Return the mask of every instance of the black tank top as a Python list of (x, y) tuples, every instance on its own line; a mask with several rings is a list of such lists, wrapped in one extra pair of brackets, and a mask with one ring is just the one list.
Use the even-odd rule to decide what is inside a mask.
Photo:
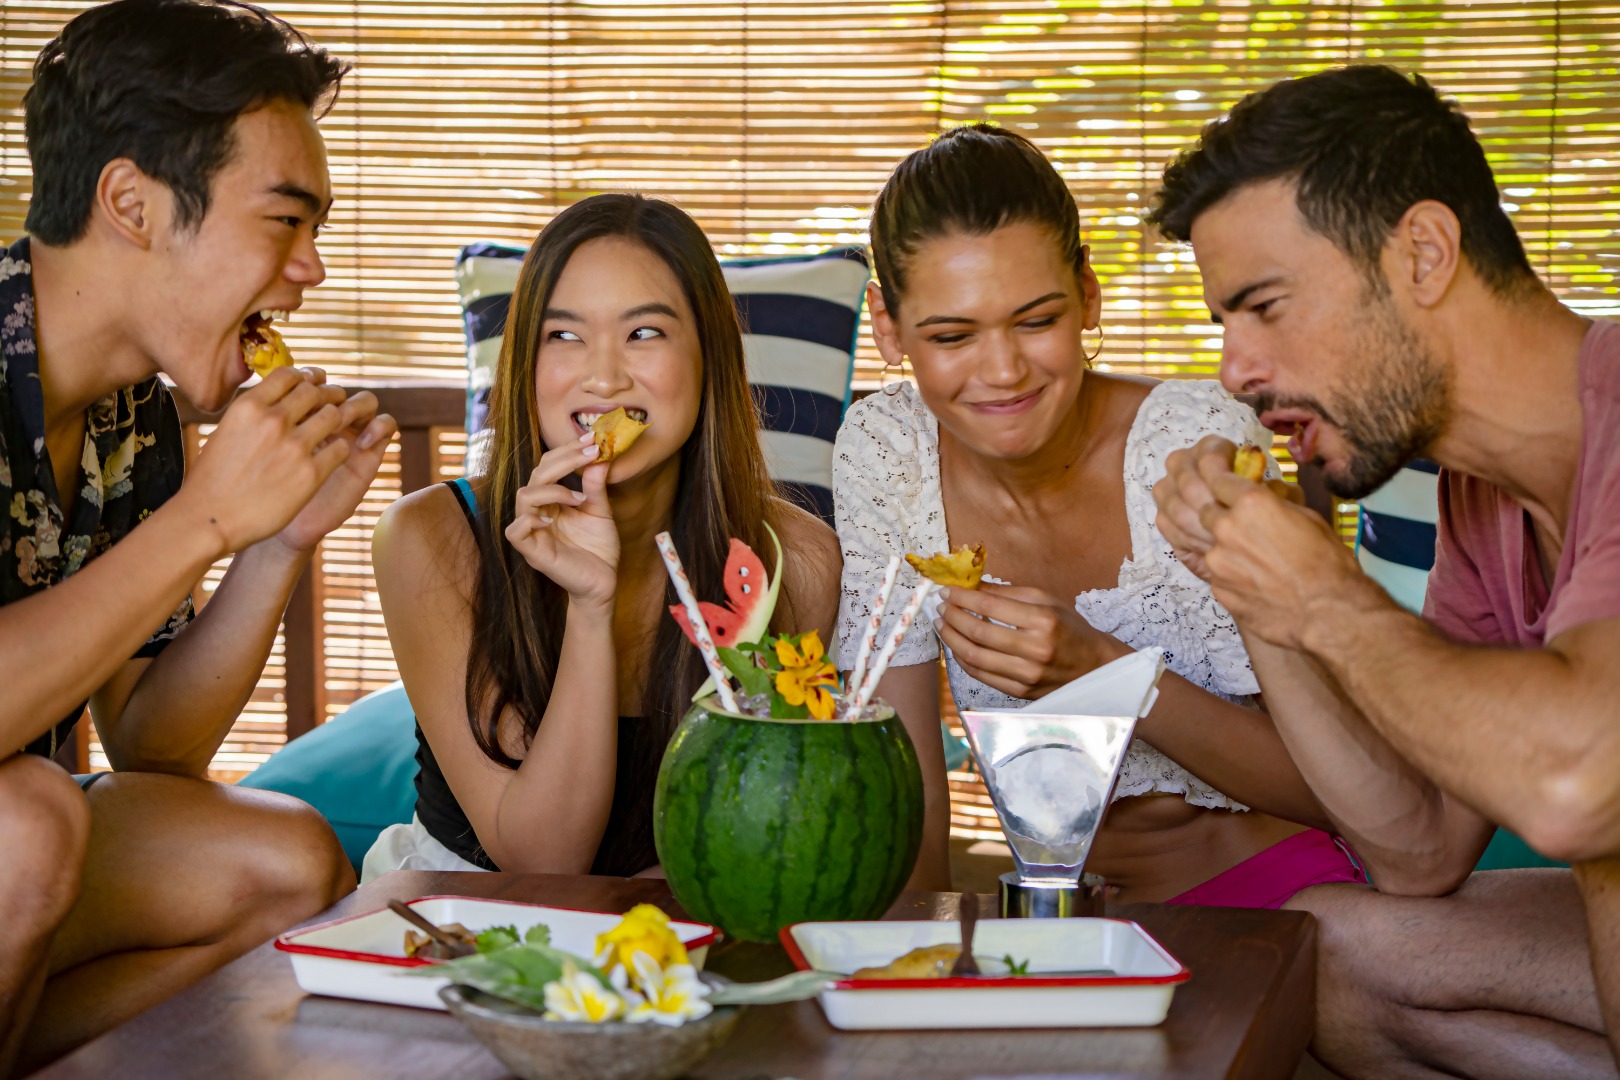
[[(646, 734), (644, 721), (638, 717), (618, 718), (618, 764), (614, 794), (605, 833), (592, 864), (592, 875), (630, 876), (658, 863), (652, 832), (651, 795), (656, 777), (634, 775), (644, 770), (630, 751)], [(416, 813), (429, 834), (459, 856), (484, 869), (494, 871), (502, 869), (484, 851), (469, 820), (455, 798), (418, 723), (416, 727), (417, 746)], [(472, 527), (476, 525), (476, 504), (466, 481), (449, 481), (444, 485), (450, 488)]]

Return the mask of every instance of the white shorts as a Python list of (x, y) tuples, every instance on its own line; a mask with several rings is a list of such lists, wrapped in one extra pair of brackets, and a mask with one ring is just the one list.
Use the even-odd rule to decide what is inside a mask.
[(368, 851), (363, 860), (360, 880), (363, 884), (385, 873), (397, 870), (468, 871), (484, 871), (484, 869), (457, 855), (430, 834), (415, 814), (409, 824), (395, 824), (384, 830)]

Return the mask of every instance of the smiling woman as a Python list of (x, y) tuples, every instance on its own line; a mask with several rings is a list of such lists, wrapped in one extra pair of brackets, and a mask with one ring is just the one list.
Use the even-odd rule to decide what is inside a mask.
[[(891, 365), (909, 357), (917, 380), (894, 394), (874, 394), (853, 407), (839, 436), (835, 475), (844, 582), (839, 638), (846, 653), (871, 614), (862, 603), (892, 555), (983, 543), (1003, 580), (948, 590), (932, 627), (920, 620), (906, 635), (878, 691), (907, 720), (924, 766), (930, 815), (919, 875), (940, 874), (946, 780), (937, 742), (938, 686), (933, 665), (943, 644), (951, 691), (959, 708), (1010, 708), (1051, 691), (1134, 648), (1163, 647), (1170, 667), (1158, 706), (1141, 725), (1090, 863), (1129, 899), (1276, 906), (1308, 885), (1359, 880), (1354, 864), (1316, 825), (1325, 819), (1255, 697), (1258, 688), (1235, 626), (1204, 585), (1177, 562), (1155, 527), (1152, 485), (1163, 476), (1165, 455), (1204, 432), (1222, 432), (1235, 443), (1270, 443), (1252, 412), (1210, 382), (1152, 382), (1091, 369), (1081, 338), (1098, 326), (1102, 292), (1081, 239), (1074, 201), (1058, 174), (1031, 143), (1003, 129), (973, 125), (948, 132), (898, 166), (873, 208), (873, 250), (882, 285), (868, 290), (877, 345)], [(1219, 883), (1219, 900), (1196, 891)]]
[[(732, 537), (766, 551), (765, 526), (774, 527), (786, 551), (781, 625), (828, 632), (835, 612), (838, 557), (832, 530), (774, 495), (758, 442), (756, 416), (745, 378), (740, 328), (717, 261), (701, 229), (674, 205), (634, 195), (602, 195), (578, 202), (547, 225), (525, 260), (513, 298), (490, 402), (494, 439), (485, 476), (408, 495), (386, 513), (376, 532), (374, 551), (384, 616), (419, 726), (416, 818), (385, 832), (365, 860), (365, 877), (400, 867), (634, 874), (654, 867), (651, 808), (654, 780), (666, 744), (706, 669), (664, 610), (676, 601), (652, 537), (671, 531), (698, 594), (719, 594)], [(592, 427), (615, 414), (648, 425), (632, 445), (604, 454)]]
[[(674, 272), (636, 239), (611, 234), (583, 241), (572, 253), (565, 274), (560, 274), (543, 308), (534, 383), (541, 437), (548, 448), (579, 441), (597, 419), (619, 408), (649, 426), (624, 458), (612, 461), (608, 480), (615, 485), (645, 475), (650, 468), (679, 471), (678, 451), (698, 425), (705, 359), (699, 342), (699, 321)], [(737, 368), (736, 388), (746, 391), (741, 369), (739, 328), (739, 356), (715, 356), (709, 361), (723, 372)], [(703, 311), (710, 326), (724, 326), (731, 307), (728, 293), (695, 302), (722, 300), (728, 308)], [(756, 461), (738, 461), (738, 477), (745, 486), (760, 479), (745, 472)], [(760, 499), (768, 486), (749, 495)], [(525, 281), (520, 278), (518, 304)]]

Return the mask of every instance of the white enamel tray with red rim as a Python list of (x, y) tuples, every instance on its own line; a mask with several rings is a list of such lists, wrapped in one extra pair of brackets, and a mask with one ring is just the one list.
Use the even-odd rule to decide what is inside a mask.
[[(837, 980), (819, 995), (822, 1007), (831, 1025), (844, 1030), (1154, 1026), (1164, 1021), (1176, 986), (1190, 978), (1190, 972), (1133, 921), (1104, 918), (990, 919), (978, 922), (973, 950), (976, 957), (1011, 957), (1014, 963), (1028, 962), (1027, 975), (929, 979)], [(845, 974), (862, 968), (885, 966), (913, 949), (959, 942), (959, 924), (938, 920), (800, 923), (783, 929), (779, 937), (796, 967)]]
[[(424, 977), (404, 977), (402, 972), (434, 963), (404, 956), (404, 933), (411, 925), (387, 908), (289, 932), (276, 939), (275, 948), (290, 954), (297, 983), (307, 993), (441, 1010), (445, 1009), (437, 992), (448, 980)], [(532, 926), (543, 923), (550, 928), (552, 946), (588, 959), (594, 954), (596, 936), (618, 925), (621, 915), (506, 901), (452, 896), (432, 896), (411, 901), (408, 906), (436, 924), (459, 923), (475, 933), (496, 926), (515, 926), (520, 936)], [(695, 967), (703, 967), (708, 946), (720, 938), (717, 928), (704, 924), (672, 920), (671, 927), (684, 944)]]

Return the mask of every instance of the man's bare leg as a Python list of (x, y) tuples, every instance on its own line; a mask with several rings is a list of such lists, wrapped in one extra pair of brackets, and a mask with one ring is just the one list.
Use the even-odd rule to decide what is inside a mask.
[(1575, 864), (1574, 876), (1584, 901), (1598, 995), (1607, 1025), (1612, 1049), (1620, 1058), (1620, 859), (1607, 859)]
[(120, 773), (97, 782), (88, 792), (92, 822), (80, 899), (56, 935), (50, 958), (50, 975), (19, 1061), (36, 1068), (160, 1001), (296, 923), (320, 911), (354, 888), (353, 872), (330, 827), (311, 807), (287, 796), (165, 775)]
[(1474, 874), (1453, 896), (1429, 899), (1385, 895), (1356, 885), (1316, 886), (1297, 895), (1287, 906), (1310, 911), (1319, 919), (1318, 1031), (1311, 1052), (1334, 1071), (1346, 1077), (1396, 1080), (1463, 1076), (1487, 1080), (1610, 1078), (1617, 1075), (1596, 997), (1581, 897), (1568, 870), (1510, 870)]
[(0, 836), (6, 839), (6, 869), (0, 880), (0, 1006), (0, 1078), (8, 1076), (29, 1026), (45, 979), (53, 935), (67, 917), (79, 893), (81, 869), (90, 828), (90, 812), (84, 794), (69, 775), (44, 758), (18, 754), (0, 764)]

